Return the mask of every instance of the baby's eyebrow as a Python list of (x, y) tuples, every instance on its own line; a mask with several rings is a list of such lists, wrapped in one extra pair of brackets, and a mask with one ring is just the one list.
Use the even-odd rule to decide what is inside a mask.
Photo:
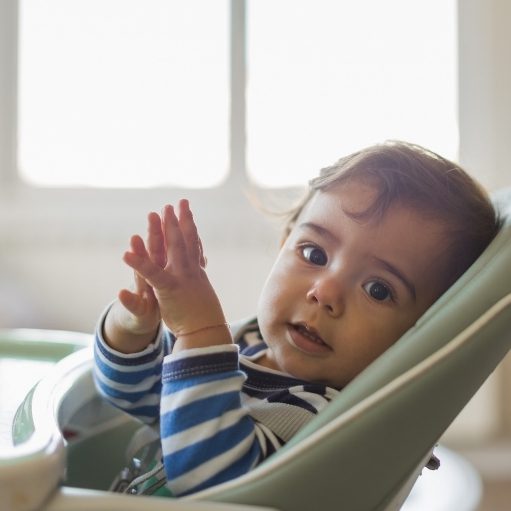
[(339, 241), (336, 235), (326, 228), (320, 225), (316, 224), (312, 222), (306, 222), (299, 224), (298, 228), (311, 230), (322, 236), (334, 241)]
[(414, 301), (416, 300), (416, 290), (414, 285), (411, 280), (406, 277), (406, 275), (393, 265), (386, 261), (382, 259), (375, 257), (376, 262), (383, 266), (387, 271), (391, 273), (399, 279), (409, 291)]

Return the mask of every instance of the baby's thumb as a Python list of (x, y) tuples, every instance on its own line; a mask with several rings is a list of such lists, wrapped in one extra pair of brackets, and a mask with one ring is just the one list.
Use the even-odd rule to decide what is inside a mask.
[(130, 313), (136, 316), (141, 316), (144, 312), (145, 306), (144, 302), (139, 295), (130, 291), (126, 289), (124, 289), (119, 292), (118, 297), (119, 301)]

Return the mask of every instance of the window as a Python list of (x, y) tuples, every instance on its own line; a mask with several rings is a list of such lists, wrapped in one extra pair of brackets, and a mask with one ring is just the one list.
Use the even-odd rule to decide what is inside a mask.
[[(455, 0), (423, 2), (402, 0), (341, 2), (334, 0), (252, 0), (244, 1), (172, 0), (20, 0), (19, 121), (19, 165), (22, 178), (35, 185), (49, 186), (142, 187), (155, 186), (210, 187), (222, 183), (230, 169), (245, 172), (245, 163), (251, 179), (261, 186), (284, 186), (302, 184), (321, 168), (344, 154), (386, 138), (400, 138), (420, 143), (456, 159), (458, 140), (457, 128)], [(239, 44), (242, 60), (229, 59), (230, 53)], [(242, 96), (246, 87), (247, 97), (233, 109), (232, 98)], [(239, 169), (232, 169), (234, 151), (238, 151)], [(229, 18), (232, 22), (233, 38), (229, 39)], [(238, 147), (228, 147), (234, 140)]]
[(192, 0), (183, 1), (155, 0), (22, 0), (20, 4), (19, 119), (20, 131), (19, 164), (23, 178), (32, 184), (50, 186), (74, 186), (137, 187), (171, 185), (190, 187), (216, 185), (224, 178), (228, 170), (228, 103), (229, 85), (228, 54), (228, 1)]
[(332, 0), (253, 0), (248, 3), (248, 63), (247, 144), (249, 172), (256, 181), (269, 187), (303, 183), (310, 179), (311, 173), (360, 148), (390, 138), (407, 140), (423, 145), (451, 158), (456, 158), (458, 149), (455, 2), (448, 1), (411, 2), (407, 0), (360, 0), (351, 2)]

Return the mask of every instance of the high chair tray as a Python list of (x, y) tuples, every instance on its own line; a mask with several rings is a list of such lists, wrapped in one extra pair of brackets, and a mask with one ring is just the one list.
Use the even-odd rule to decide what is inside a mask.
[[(91, 381), (86, 385), (76, 385), (82, 382), (81, 373), (87, 371), (91, 357), (92, 336), (84, 333), (61, 331), (26, 329), (0, 329), (0, 511), (108, 511), (149, 509), (153, 511), (245, 511), (271, 509), (244, 505), (185, 502), (154, 498), (137, 498), (98, 491), (91, 488), (100, 488), (103, 481), (110, 477), (111, 471), (100, 469), (103, 463), (96, 458), (97, 466), (90, 466), (90, 460), (82, 466), (79, 462), (70, 469), (67, 462), (73, 451), (78, 453), (104, 451), (106, 442), (119, 448), (137, 425), (105, 403), (94, 399), (96, 395)], [(58, 485), (81, 481), (90, 484), (89, 488), (76, 488)]]
[[(77, 332), (28, 329), (0, 329), (0, 507), (2, 511), (35, 509), (35, 505), (41, 502), (53, 491), (63, 476), (65, 465), (64, 446), (59, 432), (47, 426), (35, 431), (31, 415), (49, 417), (48, 402), (34, 402), (35, 386), (39, 380), (49, 381), (41, 386), (42, 391), (51, 381), (51, 373), (57, 363), (67, 356), (85, 348), (91, 344), (91, 335)], [(23, 413), (23, 408), (30, 408), (30, 414)], [(22, 402), (24, 406), (18, 410)]]

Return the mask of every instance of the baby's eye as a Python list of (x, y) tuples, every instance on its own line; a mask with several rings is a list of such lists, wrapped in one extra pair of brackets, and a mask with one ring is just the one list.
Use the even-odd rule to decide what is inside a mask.
[(386, 301), (393, 298), (392, 291), (389, 286), (379, 281), (370, 281), (363, 286), (365, 290), (374, 300), (381, 301)]
[(303, 258), (315, 265), (324, 266), (327, 262), (327, 256), (323, 250), (315, 246), (311, 245), (307, 245), (300, 248)]

